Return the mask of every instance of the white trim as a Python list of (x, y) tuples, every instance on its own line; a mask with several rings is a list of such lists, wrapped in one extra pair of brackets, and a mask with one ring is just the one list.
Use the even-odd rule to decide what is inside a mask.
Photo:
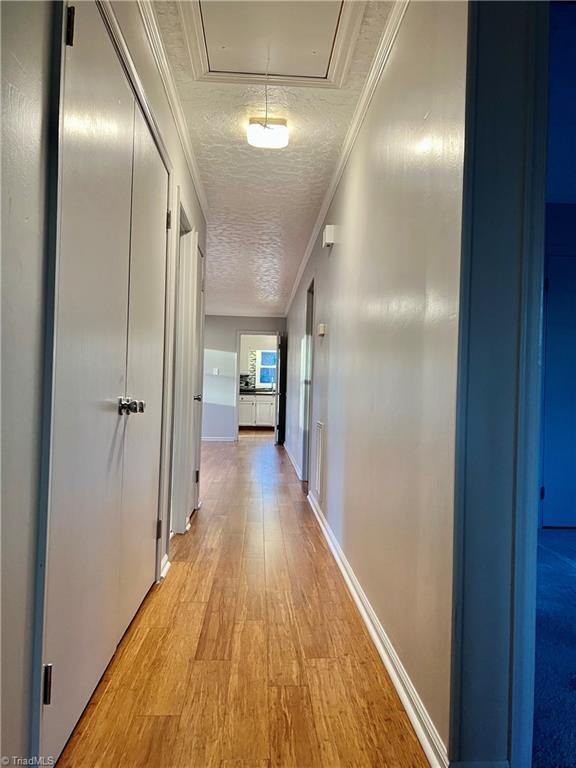
[(162, 560), (161, 566), (160, 579), (161, 580), (165, 578), (171, 566), (171, 562), (169, 558), (168, 554), (165, 554)]
[(177, 130), (182, 148), (199, 202), (205, 217), (208, 218), (209, 206), (198, 166), (195, 159), (190, 140), (188, 127), (170, 65), (161, 38), (153, 5), (149, 0), (136, 0), (146, 33), (162, 82)]
[(347, 164), (350, 155), (393, 46), (397, 34), (410, 0), (396, 0), (388, 19), (378, 48), (360, 96), (349, 128), (343, 144), (338, 162), (325, 195), (307, 246), (297, 272), (289, 300), (284, 315), (288, 315), (303, 274), (313, 251), (317, 239), (319, 235), (329, 208)]
[(316, 451), (315, 474), (314, 482), (316, 497), (317, 499), (322, 500), (323, 496), (323, 468), (324, 446), (324, 428), (325, 426), (323, 422), (317, 421), (316, 424)]
[(344, 0), (338, 22), (326, 77), (316, 77), (281, 75), (250, 74), (237, 72), (216, 72), (210, 70), (203, 20), (198, 0), (190, 0), (177, 4), (181, 24), (186, 44), (190, 66), (193, 77), (196, 81), (239, 84), (262, 84), (267, 81), (270, 85), (290, 87), (341, 88), (348, 72), (353, 51), (363, 17), (366, 4), (365, 0)]
[(313, 494), (309, 493), (307, 498), (319, 524), (322, 532), (347, 585), (349, 591), (357, 607), (378, 652), (388, 672), (432, 768), (448, 768), (449, 764), (447, 749), (408, 674), (363, 590)]
[(292, 464), (298, 478), (300, 481), (302, 478), (302, 471), (292, 454), (284, 442), (284, 449), (290, 460)]
[(228, 436), (229, 437), (203, 437), (201, 438), (202, 442), (236, 442), (236, 438)]
[[(239, 407), (240, 403), (239, 396), (240, 381), (241, 347), (242, 336), (271, 336), (276, 337), (276, 351), (278, 352), (280, 332), (282, 331), (274, 330), (254, 331), (241, 329), (237, 331), (236, 357), (235, 370), (236, 391), (235, 410), (235, 442), (239, 439), (240, 432), (239, 415)], [(274, 397), (278, 397), (278, 388), (279, 384), (277, 371), (276, 391)], [(276, 438), (276, 426), (272, 425), (274, 429), (274, 434)], [(260, 425), (254, 424), (254, 427), (263, 426), (270, 426), (268, 425)]]
[(274, 313), (264, 310), (252, 310), (254, 311), (238, 312), (212, 311), (206, 311), (206, 316), (239, 317), (256, 317), (279, 318), (286, 318), (286, 313), (282, 312), (278, 313)]

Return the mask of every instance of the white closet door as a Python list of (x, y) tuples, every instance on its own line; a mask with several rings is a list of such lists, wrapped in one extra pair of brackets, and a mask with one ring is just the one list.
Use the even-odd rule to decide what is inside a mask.
[(194, 508), (193, 503), (192, 487), (194, 467), (193, 419), (194, 391), (194, 318), (196, 279), (197, 234), (192, 232), (181, 235), (179, 253), (175, 364), (174, 420), (174, 441), (172, 471), (172, 498), (171, 527), (177, 533), (184, 533), (190, 516)]
[(158, 514), (163, 380), (166, 250), (166, 217), (168, 194), (168, 174), (140, 110), (136, 108), (134, 136), (134, 155), (132, 201), (132, 231), (130, 257), (127, 372), (126, 395), (144, 403), (143, 412), (130, 413), (126, 418), (121, 526), (120, 577), (120, 612), (119, 637), (124, 632), (155, 578), (156, 546), (156, 530)]
[(52, 458), (45, 604), (44, 663), (53, 664), (52, 704), (43, 707), (41, 727), (41, 750), (44, 755), (58, 756), (113, 654), (118, 636), (118, 573), (122, 454), (125, 418), (118, 415), (117, 400), (125, 391), (127, 310), (134, 101), (123, 71), (94, 3), (77, 3), (74, 46), (66, 48), (62, 154), (60, 243), (55, 318), (56, 328), (52, 433)]

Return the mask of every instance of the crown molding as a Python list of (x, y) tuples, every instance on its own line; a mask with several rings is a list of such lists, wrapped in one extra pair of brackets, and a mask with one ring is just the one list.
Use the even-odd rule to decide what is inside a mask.
[(199, 0), (188, 0), (177, 4), (186, 42), (191, 69), (194, 79), (198, 81), (218, 83), (247, 84), (267, 84), (275, 86), (328, 88), (341, 88), (347, 74), (366, 5), (366, 0), (343, 0), (342, 8), (335, 36), (327, 77), (312, 77), (237, 73), (233, 72), (214, 72), (210, 70), (202, 17)]
[(209, 208), (207, 199), (201, 179), (200, 172), (193, 153), (187, 125), (177, 88), (161, 37), (154, 8), (150, 0), (136, 0), (137, 4), (145, 29), (147, 38), (157, 66), (177, 130), (186, 161), (200, 205), (205, 217), (208, 218)]
[(349, 128), (343, 143), (338, 162), (325, 195), (303, 257), (298, 269), (288, 303), (284, 314), (287, 316), (312, 253), (329, 208), (343, 174), (374, 94), (385, 67), (410, 0), (396, 0), (385, 27), (371, 67), (361, 93)]

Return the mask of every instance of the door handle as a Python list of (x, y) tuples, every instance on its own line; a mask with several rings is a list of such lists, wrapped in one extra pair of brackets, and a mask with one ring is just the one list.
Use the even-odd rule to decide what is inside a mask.
[(134, 399), (130, 397), (118, 397), (118, 411), (119, 415), (127, 415), (131, 413), (144, 413), (146, 408), (146, 401)]
[(193, 397), (194, 401), (202, 402), (202, 395), (196, 395)]

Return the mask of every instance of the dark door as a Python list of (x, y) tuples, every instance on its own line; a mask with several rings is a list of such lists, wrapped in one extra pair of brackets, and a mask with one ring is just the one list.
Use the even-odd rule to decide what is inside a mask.
[(543, 475), (544, 497), (542, 503), (542, 524), (546, 527), (576, 527), (576, 256), (549, 256), (547, 271), (545, 357), (543, 432)]
[(277, 404), (276, 435), (276, 445), (283, 445), (285, 441), (286, 413), (287, 368), (287, 334), (281, 332), (278, 336), (278, 363)]

